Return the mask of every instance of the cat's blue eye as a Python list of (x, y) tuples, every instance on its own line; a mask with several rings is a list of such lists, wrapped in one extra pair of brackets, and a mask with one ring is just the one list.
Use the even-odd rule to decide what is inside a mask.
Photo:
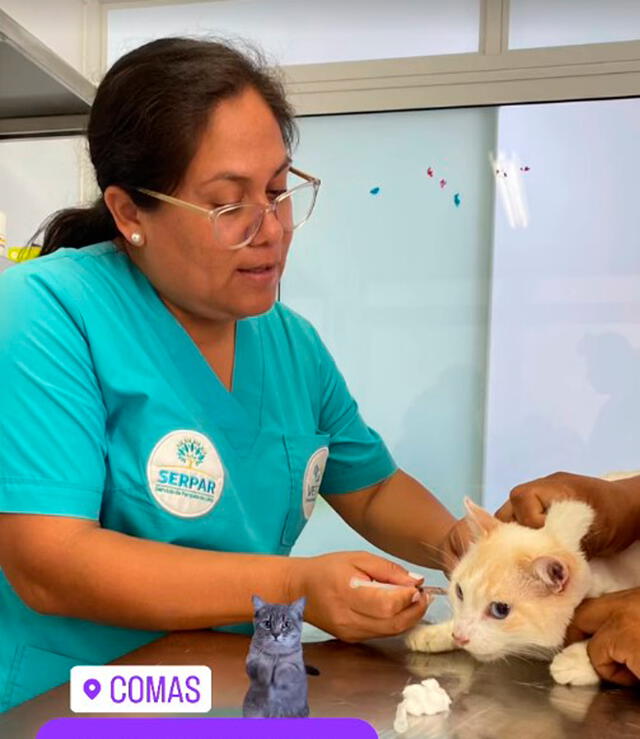
[(507, 603), (501, 602), (492, 602), (489, 606), (489, 613), (492, 617), (500, 620), (505, 619), (509, 615), (511, 608)]
[(272, 628), (271, 627), (271, 621), (270, 619), (265, 621), (264, 620), (263, 625), (268, 629)]
[(290, 628), (291, 624), (289, 620), (285, 620), (284, 625), (284, 626), (286, 629)]
[(460, 601), (463, 601), (463, 593), (460, 585), (456, 583), (455, 589), (456, 595)]

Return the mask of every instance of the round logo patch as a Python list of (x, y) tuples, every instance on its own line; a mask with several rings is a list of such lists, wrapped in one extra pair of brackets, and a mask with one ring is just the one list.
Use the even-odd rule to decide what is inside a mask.
[(147, 466), (147, 479), (151, 494), (161, 507), (174, 515), (185, 518), (193, 518), (205, 515), (212, 510), (221, 496), (224, 484), (224, 470), (218, 453), (211, 441), (202, 433), (190, 430), (176, 430), (164, 436), (156, 445), (150, 455)]
[(328, 447), (322, 447), (311, 456), (307, 464), (303, 480), (303, 509), (306, 520), (311, 516), (319, 491), (328, 458), (329, 451)]

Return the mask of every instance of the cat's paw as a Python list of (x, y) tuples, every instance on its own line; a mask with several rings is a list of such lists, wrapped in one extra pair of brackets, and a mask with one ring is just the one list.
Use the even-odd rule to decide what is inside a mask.
[(581, 641), (568, 646), (555, 656), (550, 665), (551, 674), (556, 682), (565, 685), (585, 686), (599, 684), (600, 680), (590, 661), (587, 651), (587, 641)]
[(432, 653), (436, 653), (450, 651), (456, 648), (452, 635), (452, 625), (450, 621), (438, 624), (422, 624), (415, 627), (409, 632), (405, 638), (405, 643), (407, 647), (413, 651)]

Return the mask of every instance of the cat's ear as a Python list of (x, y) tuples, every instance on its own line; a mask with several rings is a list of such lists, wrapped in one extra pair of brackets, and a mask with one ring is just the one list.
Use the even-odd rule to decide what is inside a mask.
[(474, 538), (478, 539), (491, 532), (500, 525), (500, 521), (494, 517), (488, 512), (476, 504), (470, 498), (464, 497), (464, 506), (467, 513), (466, 518)]
[(306, 598), (304, 596), (293, 602), (290, 606), (290, 610), (295, 616), (301, 620), (303, 616), (304, 610), (306, 603)]
[(266, 602), (263, 600), (257, 595), (253, 595), (252, 597), (252, 601), (254, 609), (255, 613), (256, 612), (266, 605)]
[(569, 579), (569, 569), (566, 563), (557, 557), (549, 556), (540, 556), (533, 560), (531, 566), (533, 574), (537, 580), (541, 581), (551, 593), (560, 593), (565, 589)]

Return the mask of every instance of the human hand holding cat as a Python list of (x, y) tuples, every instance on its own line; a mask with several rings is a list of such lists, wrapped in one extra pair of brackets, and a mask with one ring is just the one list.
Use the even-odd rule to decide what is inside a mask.
[(520, 524), (538, 529), (543, 526), (547, 511), (552, 501), (572, 499), (582, 501), (590, 505), (596, 513), (595, 522), (582, 542), (582, 547), (589, 558), (595, 556), (609, 556), (625, 549), (640, 537), (640, 487), (637, 477), (614, 481), (563, 472), (557, 472), (550, 475), (515, 487), (511, 492), (508, 500), (494, 515), (503, 522), (516, 521)]
[[(423, 616), (429, 603), (428, 594), (420, 592), (416, 586), (422, 582), (411, 577), (405, 569), (393, 562), (366, 552), (340, 552), (307, 558), (291, 558), (290, 599), (305, 595), (307, 599), (305, 620), (349, 643), (371, 638), (399, 634), (416, 624)], [(395, 584), (401, 587), (392, 590), (379, 588), (354, 587), (350, 584), (353, 578), (357, 578)]]
[(587, 651), (594, 668), (602, 679), (626, 686), (636, 685), (640, 680), (640, 589), (632, 589), (611, 593), (597, 598), (585, 600), (577, 609), (567, 632), (567, 642), (571, 643), (591, 637), (587, 646)]

